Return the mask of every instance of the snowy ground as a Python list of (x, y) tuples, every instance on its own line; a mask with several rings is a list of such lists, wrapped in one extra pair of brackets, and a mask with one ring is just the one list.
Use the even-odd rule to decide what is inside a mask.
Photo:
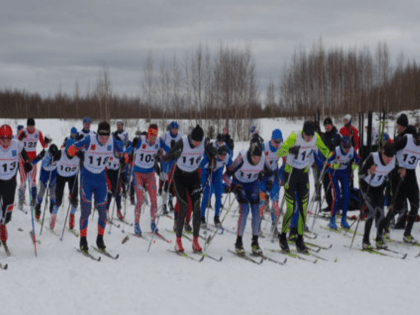
[[(217, 237), (208, 249), (208, 253), (218, 257), (223, 256), (223, 262), (216, 262), (207, 258), (201, 263), (194, 262), (169, 252), (173, 245), (157, 239), (147, 254), (148, 242), (132, 237), (124, 245), (120, 242), (133, 228), (124, 225), (120, 228), (107, 226), (105, 241), (110, 252), (120, 254), (120, 258), (115, 261), (102, 256), (102, 262), (96, 262), (77, 254), (78, 238), (65, 231), (63, 241), (45, 229), (39, 236), (40, 225), (36, 224), (37, 237), (41, 243), (37, 245), (38, 256), (34, 257), (34, 249), (28, 233), (31, 229), (31, 216), (15, 209), (12, 220), (9, 225), (9, 245), (13, 257), (7, 257), (0, 248), (0, 262), (9, 264), (9, 270), (0, 272), (4, 289), (0, 297), (1, 314), (183, 314), (188, 313), (211, 314), (378, 314), (413, 313), (420, 305), (418, 296), (419, 282), (417, 277), (420, 259), (413, 257), (420, 252), (420, 248), (390, 244), (391, 249), (409, 254), (405, 260), (379, 256), (343, 247), (350, 245), (351, 238), (321, 229), (320, 225), (326, 225), (327, 221), (320, 219), (315, 223), (314, 232), (319, 235), (312, 243), (326, 246), (333, 244), (333, 248), (317, 253), (329, 261), (319, 260), (316, 264), (291, 258), (282, 266), (266, 261), (260, 265), (255, 265), (228, 253), (226, 249), (233, 249), (236, 236), (226, 231)], [(60, 143), (73, 124), (80, 128), (82, 122), (69, 122), (56, 120), (37, 120), (37, 127), (53, 137), (56, 144)], [(302, 121), (294, 122), (279, 119), (259, 121), (262, 136), (268, 140), (274, 128), (281, 128), (285, 139), (292, 130), (301, 129)], [(235, 230), (237, 220), (237, 205), (235, 201), (224, 224), (229, 231)], [(168, 238), (174, 240), (175, 236), (164, 229), (172, 229), (173, 221), (163, 216), (159, 223), (160, 232)], [(97, 229), (97, 213), (90, 221), (88, 240), (90, 245), (94, 245)], [(149, 231), (150, 221), (149, 206), (142, 213), (141, 225), (144, 232)], [(61, 233), (68, 205), (67, 201), (60, 211), (56, 228)], [(272, 243), (266, 238), (259, 241), (263, 249), (278, 249), (278, 243)], [(244, 243), (246, 250), (250, 249), (250, 224), (248, 222)], [(134, 221), (133, 206), (127, 203), (127, 220)], [(280, 260), (286, 256), (264, 250), (270, 257)], [(414, 224), (413, 237), (420, 239), (419, 224)], [(402, 231), (393, 231), (392, 238), (402, 240)], [(357, 235), (353, 247), (360, 248), (362, 236)], [(184, 247), (191, 253), (191, 243), (184, 239)], [(237, 143), (235, 151), (245, 147), (246, 143)], [(22, 121), (7, 121), (15, 129), (16, 123), (26, 123)], [(269, 224), (263, 223), (268, 233)], [(363, 222), (359, 227), (359, 231), (363, 231)], [(49, 223), (49, 213), (45, 218)], [(309, 226), (313, 223), (310, 217)]]

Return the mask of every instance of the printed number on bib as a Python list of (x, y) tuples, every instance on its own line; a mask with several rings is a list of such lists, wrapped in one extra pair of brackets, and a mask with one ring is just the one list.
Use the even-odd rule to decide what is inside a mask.
[(17, 162), (16, 161), (11, 163), (6, 163), (1, 166), (3, 169), (4, 173), (14, 171), (17, 165)]
[(104, 165), (108, 162), (109, 158), (110, 157), (107, 157), (103, 158), (102, 156), (95, 158), (93, 156), (89, 156), (89, 162), (92, 166), (93, 165), (99, 166)]

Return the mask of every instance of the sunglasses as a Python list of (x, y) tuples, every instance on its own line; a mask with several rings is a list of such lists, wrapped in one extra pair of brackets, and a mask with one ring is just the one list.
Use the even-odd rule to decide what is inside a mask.
[(279, 140), (275, 140), (273, 141), (277, 144), (279, 144), (283, 141)]
[(0, 137), (1, 140), (6, 141), (11, 141), (12, 139), (12, 137)]

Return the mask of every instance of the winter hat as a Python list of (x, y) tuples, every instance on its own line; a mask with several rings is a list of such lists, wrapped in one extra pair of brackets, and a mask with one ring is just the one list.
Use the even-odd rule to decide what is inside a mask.
[(309, 136), (313, 136), (315, 133), (315, 125), (313, 121), (305, 121), (302, 130), (305, 135)]
[(223, 145), (219, 147), (218, 150), (218, 155), (223, 156), (225, 156), (227, 153), (227, 149), (225, 145)]
[(202, 128), (197, 124), (195, 128), (191, 131), (191, 138), (193, 141), (200, 142), (202, 141), (204, 136), (204, 132)]
[(326, 125), (333, 125), (332, 121), (330, 117), (326, 117), (328, 118), (325, 118), (323, 124)]
[(72, 127), (71, 130), (71, 134), (77, 134), (78, 131), (77, 131), (76, 127)]
[(176, 121), (172, 121), (170, 124), (170, 129), (179, 129), (179, 125)]
[(224, 135), (219, 133), (217, 136), (217, 142), (224, 142), (225, 140), (224, 139)]
[(393, 157), (395, 154), (395, 148), (393, 143), (388, 142), (383, 148), (383, 153), (388, 157)]
[(98, 135), (109, 136), (110, 134), (110, 126), (108, 122), (104, 121), (100, 123), (99, 122), (98, 129)]
[(20, 130), (24, 129), (24, 126), (23, 125), (19, 125), (18, 124), (17, 129), (18, 134)]
[(35, 120), (32, 118), (28, 118), (27, 121), (27, 126), (35, 126)]
[(346, 149), (349, 149), (351, 146), (351, 140), (349, 136), (343, 136), (341, 142), (342, 147)]
[(85, 116), (83, 120), (83, 125), (86, 123), (90, 123), (90, 125), (92, 121), (91, 121), (90, 117), (86, 116)]
[(253, 142), (250, 146), (249, 152), (251, 156), (261, 156), (262, 154), (262, 148), (261, 144), (257, 142)]
[(147, 132), (147, 137), (149, 137), (155, 135), (157, 136), (158, 132), (158, 126), (155, 124), (150, 124)]
[(271, 140), (278, 140), (282, 141), (283, 140), (282, 133), (280, 130), (281, 129), (275, 129), (274, 131), (273, 129)]
[(406, 114), (401, 114), (397, 119), (397, 124), (401, 125), (399, 126), (407, 127), (408, 125), (408, 119)]
[(350, 114), (346, 114), (343, 119), (343, 120), (347, 120), (349, 123), (352, 119), (352, 118)]

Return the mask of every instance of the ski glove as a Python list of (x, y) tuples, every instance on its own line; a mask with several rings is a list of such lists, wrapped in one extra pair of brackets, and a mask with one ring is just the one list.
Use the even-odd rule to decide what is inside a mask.
[(18, 140), (21, 141), (25, 138), (26, 134), (27, 133), (23, 131), (19, 137)]
[(231, 187), (231, 191), (233, 191), (236, 195), (240, 195), (241, 194), (243, 190), (243, 186), (239, 184), (232, 184)]
[(46, 136), (45, 135), (44, 140), (45, 144), (47, 145), (52, 142), (52, 139)]
[(353, 171), (358, 169), (358, 165), (356, 164), (352, 164), (352, 169)]
[(139, 139), (138, 137), (135, 137), (132, 142), (132, 147), (135, 148), (136, 148), (138, 143)]
[(335, 170), (336, 170), (340, 167), (340, 163), (334, 162), (336, 163), (332, 163), (330, 167)]
[(30, 161), (26, 161), (25, 163), (24, 161), (24, 169), (26, 173), (27, 173), (31, 172), (32, 168), (33, 168), (31, 163)]
[(296, 146), (292, 146), (289, 150), (289, 153), (295, 156), (295, 158), (297, 158), (300, 148), (300, 146), (298, 145), (294, 145)]
[(67, 151), (68, 155), (73, 157), (74, 156), (76, 155), (77, 151), (77, 150), (75, 146), (71, 145), (68, 149)]

